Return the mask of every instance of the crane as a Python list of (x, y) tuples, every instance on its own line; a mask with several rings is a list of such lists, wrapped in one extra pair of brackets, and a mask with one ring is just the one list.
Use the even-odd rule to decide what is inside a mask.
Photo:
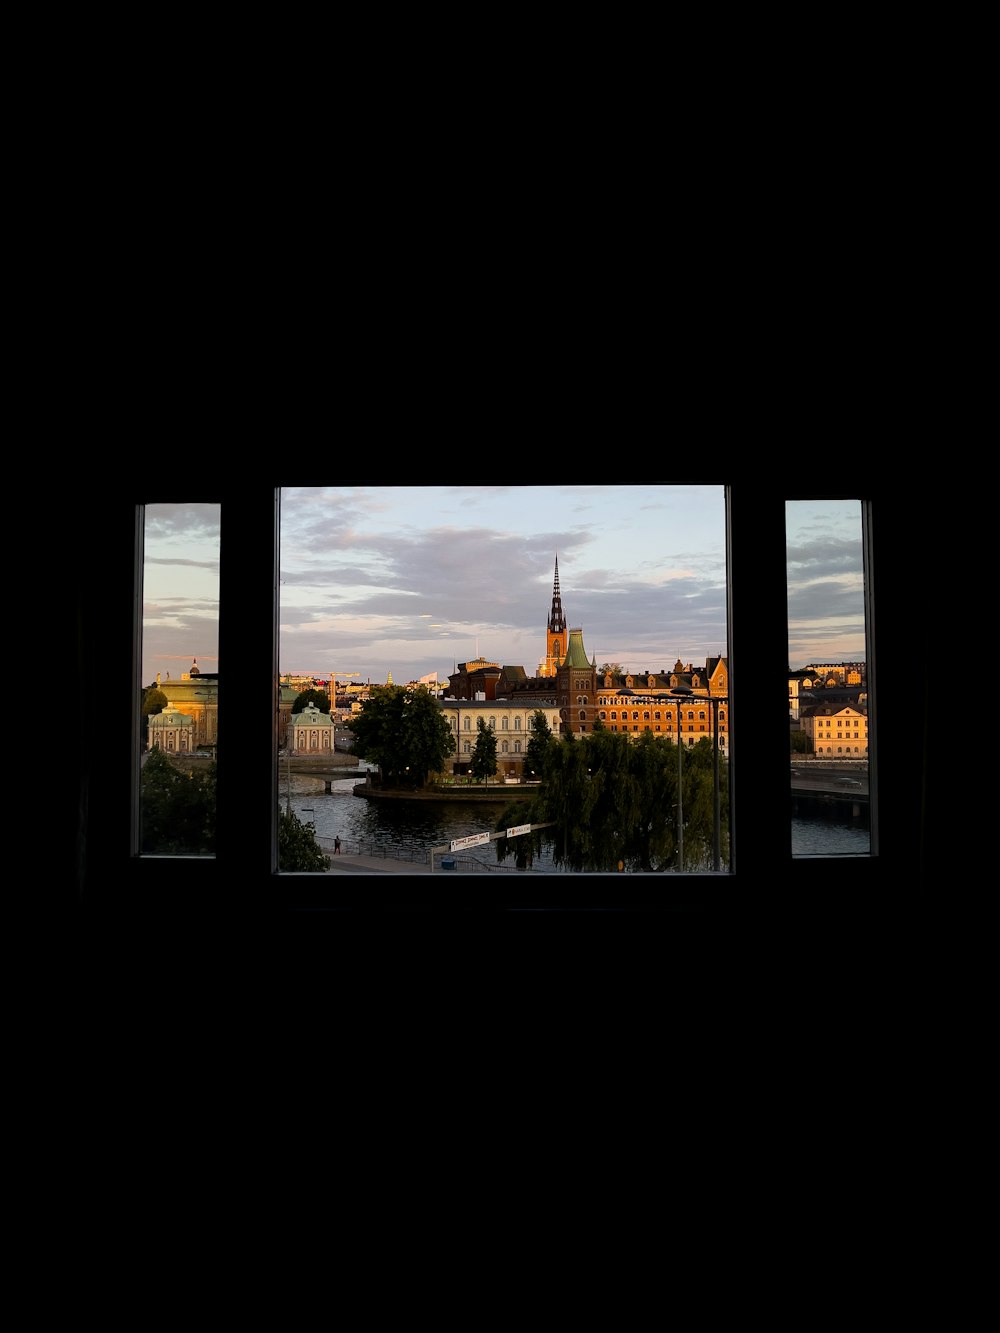
[(336, 696), (338, 683), (342, 682), (346, 683), (349, 679), (358, 677), (361, 673), (357, 672), (343, 673), (338, 677), (336, 673), (331, 673), (330, 680), (330, 689), (331, 703), (336, 707)]

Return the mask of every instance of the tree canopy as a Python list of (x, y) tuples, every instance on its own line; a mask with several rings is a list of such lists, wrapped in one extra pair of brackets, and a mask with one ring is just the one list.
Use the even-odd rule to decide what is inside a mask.
[(165, 693), (158, 686), (150, 686), (144, 693), (142, 704), (142, 715), (145, 719), (152, 715), (159, 714), (167, 705), (169, 701)]
[(158, 686), (152, 685), (144, 691), (141, 709), (142, 735), (143, 749), (148, 744), (149, 730), (149, 717), (161, 713), (169, 701), (165, 693)]
[(212, 761), (204, 771), (187, 772), (176, 766), (161, 749), (155, 747), (146, 757), (142, 767), (140, 786), (140, 844), (144, 855), (210, 855), (215, 853), (216, 823), (216, 764)]
[(299, 693), (293, 703), (291, 711), (293, 715), (301, 712), (311, 704), (314, 704), (318, 711), (329, 714), (331, 705), (329, 694), (325, 691), (314, 688), (309, 688)]
[(524, 771), (531, 778), (541, 778), (544, 774), (547, 759), (551, 746), (558, 743), (553, 736), (552, 730), (547, 721), (544, 713), (540, 708), (532, 713), (529, 724), (530, 734), (525, 753)]
[(279, 810), (278, 837), (278, 871), (315, 871), (324, 872), (329, 868), (330, 859), (316, 841), (314, 823), (303, 823), (291, 809)]
[(383, 786), (404, 787), (424, 786), (429, 775), (442, 771), (446, 760), (455, 750), (454, 737), (436, 698), (424, 686), (412, 687), (391, 686), (375, 692), (362, 705), (361, 711), (346, 724), (354, 739), (353, 754), (378, 765)]
[(470, 773), (475, 779), (485, 779), (488, 785), (488, 779), (497, 773), (497, 740), (495, 732), (481, 716), (477, 721), (477, 739), (471, 756)]
[[(547, 747), (541, 788), (531, 798), (506, 808), (495, 826), (497, 832), (516, 823), (549, 824), (555, 826), (513, 839), (497, 839), (496, 848), (498, 862), (513, 857), (520, 868), (541, 850), (544, 840), (551, 843), (554, 862), (575, 871), (627, 870), (650, 872), (678, 869), (678, 754), (676, 744), (646, 731), (633, 740), (626, 734), (597, 729), (581, 739), (570, 732)], [(684, 870), (707, 868), (712, 862), (714, 830), (714, 788), (713, 745), (708, 738), (685, 748), (681, 759), (681, 792)], [(725, 756), (720, 755), (720, 827), (725, 857), (728, 840), (728, 787)]]

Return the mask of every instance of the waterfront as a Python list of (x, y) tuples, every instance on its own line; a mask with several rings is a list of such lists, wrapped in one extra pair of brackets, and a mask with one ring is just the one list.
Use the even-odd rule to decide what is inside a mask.
[[(376, 855), (400, 861), (402, 870), (411, 862), (428, 863), (431, 848), (446, 846), (454, 839), (494, 831), (496, 821), (509, 803), (504, 794), (494, 801), (471, 804), (445, 801), (370, 800), (352, 795), (358, 778), (336, 779), (327, 783), (323, 778), (294, 773), (282, 781), (281, 808), (289, 801), (299, 820), (315, 824), (317, 841), (326, 852), (333, 853), (334, 838), (340, 836), (343, 854)], [(504, 873), (512, 871), (514, 863), (510, 859), (502, 866), (497, 865), (495, 844), (484, 844), (461, 852), (463, 868)], [(552, 872), (555, 868), (547, 850), (533, 862), (533, 869)]]
[[(318, 842), (326, 852), (333, 854), (334, 839), (340, 836), (343, 854), (375, 855), (400, 862), (401, 871), (414, 861), (427, 864), (431, 847), (447, 846), (452, 840), (491, 831), (508, 802), (503, 796), (495, 803), (471, 805), (444, 801), (372, 801), (352, 795), (358, 778), (335, 779), (327, 785), (323, 778), (299, 773), (281, 779), (281, 809), (288, 801), (300, 821), (314, 823)], [(791, 818), (793, 856), (869, 855), (870, 830), (855, 823), (822, 818)], [(498, 866), (494, 843), (464, 850), (461, 854), (461, 869), (513, 874), (512, 858)], [(532, 871), (551, 873), (560, 869), (553, 864), (550, 849), (545, 849), (533, 862)]]

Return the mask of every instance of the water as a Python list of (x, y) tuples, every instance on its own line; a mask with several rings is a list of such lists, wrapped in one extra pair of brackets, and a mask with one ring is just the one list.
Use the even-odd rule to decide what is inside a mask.
[[(281, 806), (284, 810), (290, 784), (290, 806), (301, 821), (314, 823), (318, 842), (325, 852), (332, 853), (334, 838), (340, 836), (343, 853), (371, 854), (400, 859), (402, 870), (411, 861), (428, 862), (431, 847), (446, 847), (453, 839), (495, 831), (496, 821), (510, 802), (502, 794), (496, 802), (469, 804), (441, 801), (377, 801), (353, 796), (357, 778), (332, 780), (329, 793), (322, 778), (292, 774), (289, 780), (283, 774), (280, 789)], [(472, 862), (500, 873), (514, 872), (513, 857), (498, 866), (495, 843), (462, 850), (463, 869), (476, 869)], [(549, 849), (534, 857), (532, 870), (552, 872), (555, 868)]]
[[(503, 798), (489, 805), (417, 801), (372, 801), (352, 795), (358, 778), (332, 780), (330, 793), (325, 790), (325, 779), (302, 775), (283, 776), (280, 793), (282, 809), (289, 793), (291, 805), (299, 820), (315, 824), (317, 840), (325, 851), (332, 854), (334, 838), (340, 836), (344, 853), (374, 854), (400, 860), (402, 869), (411, 861), (427, 862), (431, 847), (445, 847), (454, 839), (495, 830), (495, 824), (508, 802)], [(805, 819), (791, 818), (793, 856), (870, 854), (870, 830), (857, 824), (823, 818)], [(495, 843), (463, 850), (460, 855), (468, 869), (473, 861), (487, 869), (513, 871), (513, 858), (497, 867)], [(550, 872), (559, 869), (553, 863), (550, 849), (534, 858), (533, 870)]]
[(869, 855), (871, 849), (869, 829), (859, 824), (837, 821), (822, 817), (808, 819), (799, 817), (791, 819), (793, 856), (824, 855)]

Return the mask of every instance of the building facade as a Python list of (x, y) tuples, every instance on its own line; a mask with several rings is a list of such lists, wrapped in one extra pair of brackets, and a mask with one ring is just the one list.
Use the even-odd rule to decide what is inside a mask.
[[(218, 700), (219, 678), (218, 673), (201, 673), (195, 658), (189, 671), (174, 679), (168, 675), (164, 678), (157, 674), (156, 687), (165, 695), (168, 702), (163, 711), (170, 707), (191, 718), (193, 725), (193, 737), (192, 748), (216, 746), (218, 741)], [(152, 747), (152, 724), (147, 746)], [(163, 717), (162, 713), (149, 717), (150, 725), (156, 716)]]
[[(498, 776), (506, 780), (531, 780), (533, 775), (524, 768), (528, 742), (532, 736), (531, 721), (537, 705), (530, 701), (445, 698), (441, 703), (442, 713), (451, 730), (457, 748), (449, 760), (451, 774), (459, 775), (469, 772), (478, 734), (478, 721), (481, 717), (496, 735)], [(553, 735), (558, 738), (561, 734), (560, 713), (554, 702), (540, 709)]]
[(300, 712), (291, 716), (288, 728), (288, 740), (287, 749), (289, 754), (314, 756), (331, 755), (334, 750), (335, 724), (330, 715), (319, 710), (315, 704), (310, 703)]
[(194, 720), (187, 714), (168, 704), (160, 713), (151, 715), (148, 719), (147, 750), (159, 748), (166, 753), (185, 754), (193, 754), (196, 748), (196, 730)]
[[(679, 735), (686, 746), (691, 747), (703, 738), (713, 739), (717, 730), (719, 748), (722, 753), (729, 754), (729, 663), (725, 656), (711, 656), (702, 669), (677, 660), (672, 671), (633, 673), (603, 673), (598, 698), (598, 715), (607, 729), (635, 734), (648, 730), (672, 741)], [(683, 695), (672, 694), (677, 689), (688, 691)]]
[(814, 755), (834, 758), (866, 758), (868, 753), (868, 732), (867, 709), (848, 702), (839, 703), (823, 700), (802, 709), (799, 723), (809, 740)]

